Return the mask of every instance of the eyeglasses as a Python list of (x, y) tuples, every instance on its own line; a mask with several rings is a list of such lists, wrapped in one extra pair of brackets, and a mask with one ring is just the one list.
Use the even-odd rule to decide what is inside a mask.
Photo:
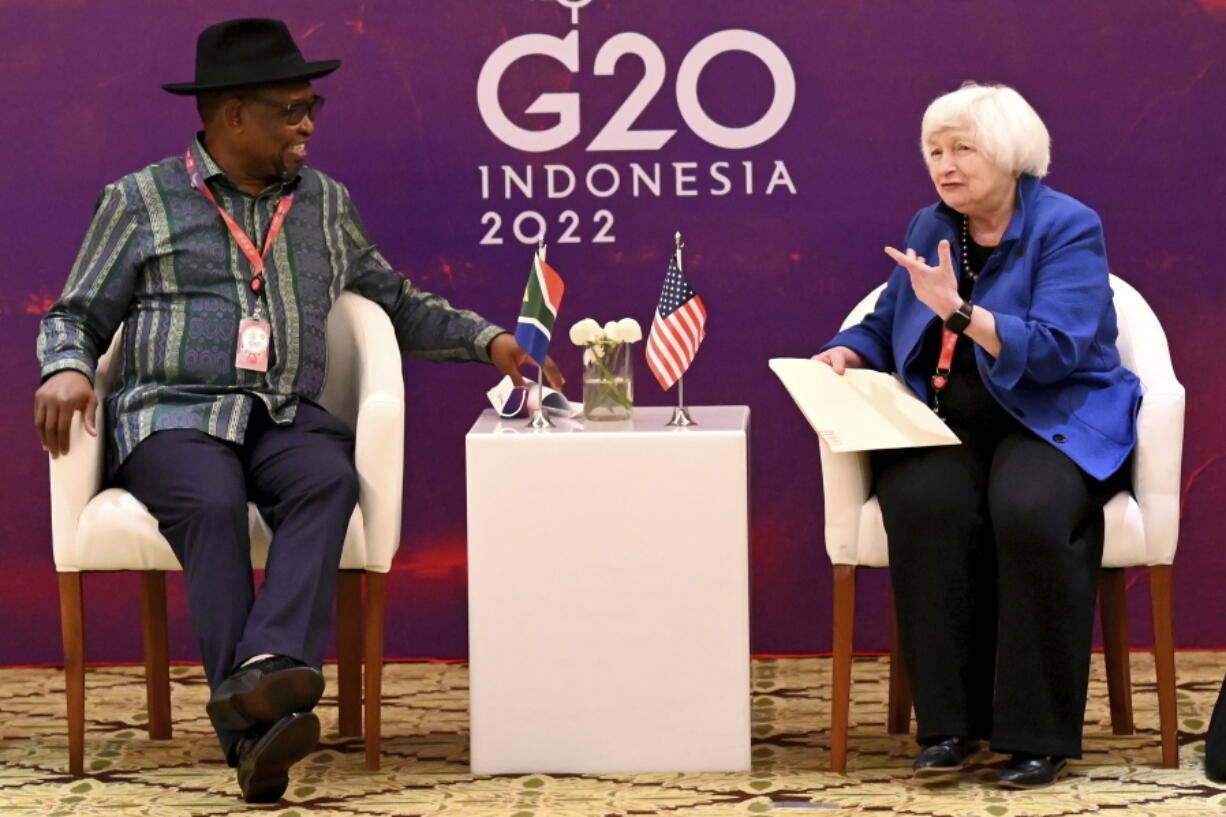
[(318, 114), (322, 110), (325, 101), (324, 97), (316, 95), (310, 102), (303, 102), (285, 103), (253, 95), (243, 95), (239, 98), (258, 102), (279, 109), (286, 114), (288, 124), (297, 125), (308, 115), (313, 122), (318, 121)]

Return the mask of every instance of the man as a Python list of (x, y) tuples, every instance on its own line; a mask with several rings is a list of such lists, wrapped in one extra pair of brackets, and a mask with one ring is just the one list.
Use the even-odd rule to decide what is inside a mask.
[[(370, 243), (344, 186), (304, 164), (323, 101), (309, 82), (335, 71), (340, 61), (306, 62), (281, 21), (243, 18), (211, 26), (198, 39), (195, 82), (162, 86), (172, 93), (195, 96), (205, 126), (183, 155), (157, 163), (107, 186), (63, 293), (43, 319), (38, 345), (43, 382), (35, 398), (36, 426), (51, 457), (66, 453), (74, 413), (95, 436), (94, 369), (119, 325), (124, 325), (122, 373), (106, 404), (110, 482), (133, 493), (153, 514), (184, 568), (191, 613), (212, 693), (207, 710), (247, 802), (276, 802), (288, 785), (288, 769), (316, 746), (320, 724), (312, 709), (324, 691), (321, 664), (343, 540), (357, 497), (351, 431), (316, 404), (326, 371), (325, 323), (331, 303), (346, 288), (368, 297), (389, 312), (403, 352), (428, 358), (489, 362), (521, 384), (519, 366), (530, 361), (509, 333), (410, 285)], [(260, 594), (253, 591), (246, 517), (246, 502), (255, 502), (275, 533)], [(560, 374), (550, 365), (550, 381), (560, 385)]]

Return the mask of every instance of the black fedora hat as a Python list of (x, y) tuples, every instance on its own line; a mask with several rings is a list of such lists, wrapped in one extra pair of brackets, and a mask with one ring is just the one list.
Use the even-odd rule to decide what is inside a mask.
[(194, 82), (165, 84), (161, 88), (174, 94), (187, 95), (245, 85), (312, 79), (327, 75), (341, 65), (340, 60), (305, 61), (284, 22), (274, 19), (246, 18), (226, 21), (210, 26), (198, 36), (196, 58), (196, 76)]

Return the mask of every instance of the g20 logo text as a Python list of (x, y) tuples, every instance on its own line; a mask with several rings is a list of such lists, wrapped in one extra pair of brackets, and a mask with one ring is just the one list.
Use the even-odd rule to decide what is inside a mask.
[[(670, 90), (685, 126), (699, 139), (724, 150), (740, 151), (758, 147), (779, 133), (789, 120), (796, 101), (796, 80), (790, 61), (780, 47), (764, 35), (744, 29), (729, 29), (710, 34), (693, 45), (681, 60)], [(629, 162), (619, 166), (603, 161), (589, 167), (559, 164), (478, 166), (483, 201), (493, 198), (532, 200), (542, 194), (549, 200), (564, 199), (579, 191), (599, 200), (612, 197), (628, 186), (631, 195), (722, 196), (731, 193), (771, 195), (778, 188), (797, 194), (784, 161), (773, 159), (766, 184), (754, 180), (768, 172), (755, 170), (753, 159), (728, 158), (701, 165), (697, 162)], [(511, 66), (528, 57), (547, 57), (576, 75), (581, 69), (580, 35), (577, 27), (562, 37), (539, 33), (523, 34), (501, 44), (486, 58), (477, 80), (477, 107), (486, 126), (499, 141), (523, 153), (538, 154), (569, 146), (584, 134), (580, 91), (541, 91), (521, 113), (554, 117), (545, 129), (528, 129), (514, 122), (500, 102), (499, 87)], [(658, 129), (636, 128), (638, 118), (665, 87), (669, 71), (664, 53), (647, 35), (623, 31), (601, 44), (592, 64), (593, 76), (613, 76), (624, 57), (635, 56), (643, 65), (643, 77), (584, 146), (586, 152), (659, 151), (677, 134), (677, 128)], [(700, 78), (712, 61), (729, 52), (745, 52), (760, 61), (771, 75), (771, 89), (754, 121), (734, 127), (711, 118), (699, 96)], [(542, 239), (552, 218), (531, 208), (509, 216), (513, 238), (528, 245)], [(557, 213), (556, 222), (563, 231), (558, 243), (578, 243), (584, 240), (580, 226), (585, 220), (572, 208)], [(603, 207), (593, 215), (592, 243), (613, 243), (614, 213)], [(493, 210), (483, 214), (481, 244), (502, 244), (503, 214)], [(720, 92), (736, 93), (735, 87)]]
[[(786, 124), (795, 103), (796, 79), (786, 55), (776, 44), (759, 33), (736, 29), (717, 32), (699, 41), (683, 58), (674, 83), (679, 112), (691, 131), (710, 144), (729, 149), (752, 148), (770, 139)], [(558, 61), (575, 74), (580, 70), (579, 31), (573, 30), (563, 38), (542, 34), (521, 35), (502, 44), (488, 57), (480, 73), (477, 86), (478, 107), (488, 129), (503, 142), (524, 152), (545, 152), (565, 146), (578, 137), (581, 131), (579, 93), (542, 92), (524, 111), (528, 114), (556, 114), (558, 122), (545, 130), (527, 130), (509, 119), (497, 98), (500, 78), (514, 62), (529, 55), (543, 55)], [(638, 56), (646, 69), (643, 78), (587, 146), (588, 151), (659, 150), (676, 133), (675, 129), (634, 130), (632, 125), (665, 84), (666, 60), (658, 45), (641, 33), (623, 32), (607, 40), (595, 56), (594, 75), (613, 76), (618, 62), (627, 55)], [(760, 59), (772, 76), (773, 92), (770, 104), (756, 122), (738, 128), (717, 123), (706, 113), (698, 94), (698, 81), (704, 69), (714, 58), (731, 51), (744, 51)]]

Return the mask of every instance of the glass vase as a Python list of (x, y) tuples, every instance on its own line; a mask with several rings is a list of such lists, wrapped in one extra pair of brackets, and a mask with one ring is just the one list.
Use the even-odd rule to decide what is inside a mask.
[(598, 343), (589, 345), (584, 354), (583, 395), (583, 413), (587, 419), (595, 421), (618, 421), (630, 419), (633, 409), (633, 372), (631, 343)]

